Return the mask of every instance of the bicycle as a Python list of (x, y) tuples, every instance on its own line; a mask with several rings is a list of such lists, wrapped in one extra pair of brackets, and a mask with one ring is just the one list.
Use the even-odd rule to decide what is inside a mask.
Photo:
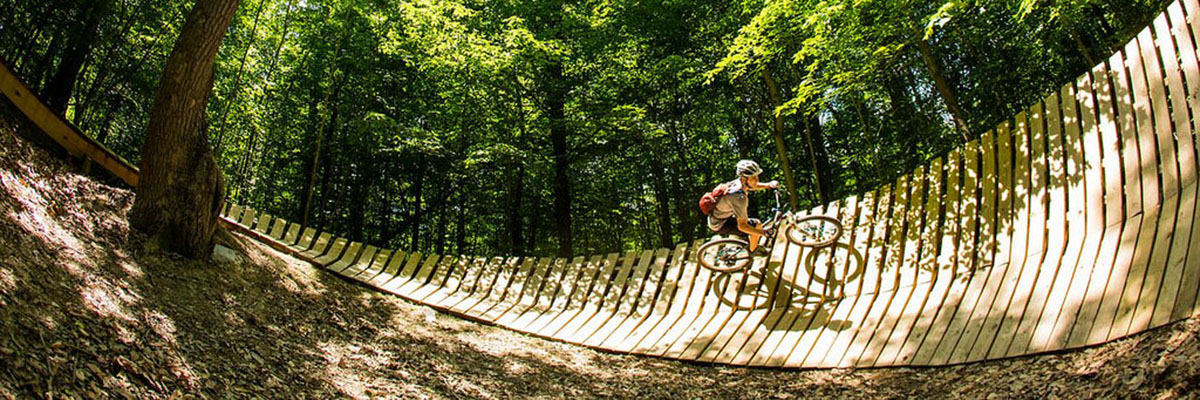
[[(772, 217), (762, 223), (762, 228), (767, 232), (764, 245), (769, 254), (770, 247), (774, 242), (779, 230), (783, 230), (785, 235), (792, 243), (813, 248), (824, 248), (836, 243), (843, 230), (841, 223), (835, 218), (822, 215), (813, 215), (797, 217), (781, 206), (779, 191), (773, 188), (775, 196), (775, 204)], [(697, 257), (700, 265), (715, 272), (724, 273), (746, 270), (755, 256), (749, 249), (748, 235), (739, 233), (740, 238), (720, 238), (711, 240), (701, 245), (697, 251)]]

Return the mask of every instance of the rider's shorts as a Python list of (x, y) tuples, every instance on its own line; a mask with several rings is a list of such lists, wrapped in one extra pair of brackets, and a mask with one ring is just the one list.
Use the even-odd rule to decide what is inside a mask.
[[(726, 219), (721, 225), (720, 229), (716, 230), (715, 233), (721, 235), (735, 235), (746, 236), (747, 234), (738, 229), (737, 219), (732, 217)], [(747, 221), (749, 225), (757, 227), (761, 224), (760, 220), (753, 218), (748, 218)]]

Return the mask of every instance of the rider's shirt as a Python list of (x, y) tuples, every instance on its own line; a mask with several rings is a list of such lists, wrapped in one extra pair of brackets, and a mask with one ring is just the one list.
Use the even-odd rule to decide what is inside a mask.
[(740, 179), (736, 179), (729, 183), (728, 191), (717, 202), (713, 211), (708, 218), (708, 225), (711, 231), (718, 231), (728, 218), (748, 218), (748, 200), (745, 189), (743, 190)]

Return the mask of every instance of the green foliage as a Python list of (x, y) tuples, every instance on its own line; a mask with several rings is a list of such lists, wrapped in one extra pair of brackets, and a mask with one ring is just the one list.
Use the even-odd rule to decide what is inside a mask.
[[(829, 163), (819, 174), (830, 182), (834, 198), (870, 190), (961, 143), (918, 43), (928, 44), (976, 135), (1007, 119), (1114, 51), (1164, 7), (1165, 1), (913, 0), (538, 0), (244, 0), (221, 49), (209, 112), (209, 133), (235, 200), (277, 215), (374, 244), (430, 252), (469, 254), (553, 254), (558, 244), (553, 206), (557, 176), (550, 135), (552, 94), (563, 93), (575, 252), (580, 254), (650, 248), (707, 235), (694, 202), (705, 189), (732, 177), (732, 165), (740, 158), (758, 159), (772, 179), (782, 178), (771, 132), (779, 116), (804, 207), (816, 205), (814, 155)], [(189, 4), (179, 0), (103, 0), (109, 2), (67, 113), (78, 126), (135, 161), (161, 70)], [(0, 55), (40, 91), (69, 50), (91, 0), (0, 1)], [(773, 105), (763, 75), (778, 81), (781, 101)], [(806, 132), (817, 132), (824, 152), (809, 152)]]

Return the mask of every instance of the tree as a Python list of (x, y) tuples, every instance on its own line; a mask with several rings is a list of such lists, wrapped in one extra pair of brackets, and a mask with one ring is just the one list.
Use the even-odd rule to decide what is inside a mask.
[(161, 249), (179, 253), (190, 258), (202, 258), (211, 254), (213, 233), (218, 226), (218, 212), (222, 202), (223, 178), (213, 158), (206, 131), (205, 108), (212, 89), (213, 63), (227, 27), (241, 0), (197, 0), (185, 23), (179, 38), (166, 64), (151, 112), (145, 143), (142, 149), (141, 176), (129, 218), (131, 226), (150, 235), (152, 243)]

